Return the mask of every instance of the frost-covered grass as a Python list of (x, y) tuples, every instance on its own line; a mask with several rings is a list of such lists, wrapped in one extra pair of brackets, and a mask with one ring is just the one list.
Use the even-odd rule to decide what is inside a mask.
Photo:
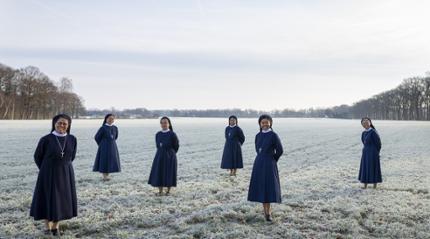
[[(245, 169), (239, 171), (237, 177), (229, 177), (227, 172), (219, 168), (223, 145), (224, 119), (173, 119), (175, 129), (180, 139), (181, 146), (179, 155), (178, 186), (170, 196), (155, 197), (156, 190), (147, 185), (147, 181), (154, 153), (154, 135), (159, 126), (157, 120), (117, 120), (120, 131), (119, 146), (123, 172), (113, 175), (110, 182), (101, 182), (101, 176), (91, 171), (96, 149), (93, 136), (99, 125), (100, 121), (74, 120), (72, 130), (78, 139), (78, 156), (74, 163), (77, 186), (79, 217), (62, 223), (67, 237), (97, 238), (288, 238), (430, 238), (430, 122), (409, 122), (375, 121), (382, 139), (382, 170), (384, 183), (377, 189), (362, 190), (357, 180), (361, 149), (361, 127), (358, 121), (317, 119), (275, 119), (274, 129), (281, 137), (286, 152), (279, 162), (283, 199), (283, 203), (273, 206), (274, 223), (265, 223), (261, 205), (246, 200), (250, 175), (255, 154), (253, 143), (257, 127), (255, 119), (240, 119), (240, 124), (248, 138), (243, 148)], [(0, 121), (0, 238), (17, 237), (21, 238), (42, 236), (43, 223), (34, 221), (28, 215), (37, 172), (32, 155), (38, 139), (49, 130), (50, 121)]]

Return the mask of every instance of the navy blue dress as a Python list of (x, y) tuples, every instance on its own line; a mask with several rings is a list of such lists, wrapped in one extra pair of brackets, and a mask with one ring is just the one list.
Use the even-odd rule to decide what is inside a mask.
[(149, 184), (155, 187), (176, 187), (177, 183), (177, 159), (176, 154), (179, 148), (179, 141), (176, 134), (172, 131), (164, 132), (159, 131), (156, 135), (156, 143), (157, 151), (155, 156), (153, 162), (148, 183)]
[(98, 145), (98, 149), (93, 169), (94, 172), (108, 173), (121, 172), (119, 154), (117, 146), (116, 141), (118, 137), (118, 129), (115, 125), (111, 126), (103, 125), (98, 131), (95, 136), (95, 140)]
[[(39, 171), (31, 205), (30, 214), (36, 220), (46, 220), (55, 222), (72, 218), (77, 216), (77, 198), (76, 193), (74, 172), (72, 164), (76, 154), (77, 144), (76, 138), (72, 135), (68, 135), (65, 137), (58, 137), (52, 134), (50, 134), (41, 138), (34, 154), (34, 159)], [(64, 156), (62, 158), (60, 144), (62, 148), (65, 142)]]
[(381, 173), (380, 160), (381, 140), (376, 130), (372, 129), (363, 132), (361, 139), (364, 146), (363, 148), (360, 167), (359, 176), (359, 181), (363, 183), (369, 184), (378, 183), (382, 182), (382, 177)]
[(243, 168), (243, 162), (241, 146), (242, 146), (245, 140), (245, 137), (241, 128), (238, 126), (233, 127), (227, 126), (225, 130), (225, 136), (226, 140), (223, 153), (221, 165), (221, 169), (232, 169)]
[(281, 193), (280, 182), (278, 172), (277, 162), (283, 153), (283, 148), (280, 139), (276, 133), (271, 131), (265, 133), (261, 132), (256, 135), (255, 144), (257, 155), (254, 162), (248, 194), (248, 201), (267, 203), (281, 203)]

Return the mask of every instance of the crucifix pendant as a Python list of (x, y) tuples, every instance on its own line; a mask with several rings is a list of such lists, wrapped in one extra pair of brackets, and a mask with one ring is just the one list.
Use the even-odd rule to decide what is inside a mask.
[(61, 152), (61, 158), (65, 157), (64, 156), (64, 152)]

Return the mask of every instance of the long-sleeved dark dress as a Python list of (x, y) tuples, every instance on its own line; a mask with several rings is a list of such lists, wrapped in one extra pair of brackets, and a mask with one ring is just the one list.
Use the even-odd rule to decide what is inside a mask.
[(381, 172), (380, 159), (381, 141), (379, 136), (376, 130), (372, 129), (363, 132), (361, 139), (364, 146), (362, 152), (362, 154), (359, 175), (359, 181), (363, 183), (378, 183), (382, 182), (382, 176)]
[(161, 131), (156, 134), (156, 143), (157, 151), (155, 156), (153, 162), (148, 183), (149, 184), (155, 187), (176, 187), (177, 183), (177, 159), (176, 154), (179, 148), (179, 141), (177, 135), (173, 131), (163, 132)]
[(233, 127), (227, 126), (225, 130), (225, 138), (226, 140), (223, 153), (221, 165), (221, 169), (232, 169), (243, 168), (243, 164), (242, 151), (241, 147), (245, 141), (245, 137), (241, 128), (238, 126)]
[(95, 140), (98, 145), (98, 149), (93, 169), (94, 172), (109, 173), (119, 172), (121, 171), (119, 154), (117, 146), (116, 141), (118, 137), (118, 129), (115, 125), (111, 126), (103, 125), (98, 131), (95, 136)]
[(248, 201), (267, 203), (281, 203), (281, 191), (278, 171), (277, 162), (283, 153), (283, 148), (280, 139), (276, 133), (271, 131), (265, 133), (261, 132), (256, 135), (255, 144), (257, 155), (254, 162), (248, 194)]
[[(77, 200), (74, 173), (72, 163), (76, 155), (77, 141), (73, 135), (68, 135), (65, 137), (58, 137), (52, 134), (41, 137), (34, 155), (34, 159), (39, 171), (36, 186), (34, 192), (31, 206), (30, 215), (36, 220), (44, 219), (50, 221), (59, 221), (69, 219), (77, 216)], [(62, 159), (60, 144), (62, 148), (66, 139), (64, 156)]]

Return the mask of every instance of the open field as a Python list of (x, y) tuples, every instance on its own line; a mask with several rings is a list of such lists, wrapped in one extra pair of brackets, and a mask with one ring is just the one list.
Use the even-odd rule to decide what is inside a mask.
[[(123, 172), (113, 175), (111, 182), (103, 182), (100, 175), (91, 171), (96, 152), (96, 143), (92, 138), (102, 122), (93, 120), (74, 120), (71, 131), (78, 139), (78, 152), (74, 164), (77, 187), (79, 217), (62, 223), (67, 237), (94, 238), (281, 238), (430, 238), (430, 122), (412, 122), (374, 121), (382, 139), (381, 164), (384, 183), (377, 189), (362, 190), (357, 180), (362, 145), (360, 139), (362, 129), (358, 120), (308, 119), (274, 119), (274, 130), (280, 135), (285, 151), (278, 164), (282, 184), (283, 203), (274, 205), (273, 210), (274, 223), (270, 224), (264, 221), (261, 204), (247, 202), (247, 193), (254, 156), (254, 137), (258, 130), (256, 119), (238, 119), (247, 138), (243, 148), (245, 169), (239, 171), (237, 177), (230, 177), (227, 172), (219, 168), (224, 141), (224, 129), (227, 119), (211, 119), (177, 118), (172, 121), (181, 143), (178, 156), (178, 186), (169, 197), (155, 197), (156, 190), (147, 185), (152, 160), (155, 153), (154, 136), (159, 129), (158, 120), (118, 120), (119, 134), (118, 142)], [(29, 210), (38, 171), (32, 156), (39, 138), (50, 130), (50, 121), (0, 121), (0, 238), (16, 237), (20, 238), (40, 236), (44, 225), (29, 218)]]

